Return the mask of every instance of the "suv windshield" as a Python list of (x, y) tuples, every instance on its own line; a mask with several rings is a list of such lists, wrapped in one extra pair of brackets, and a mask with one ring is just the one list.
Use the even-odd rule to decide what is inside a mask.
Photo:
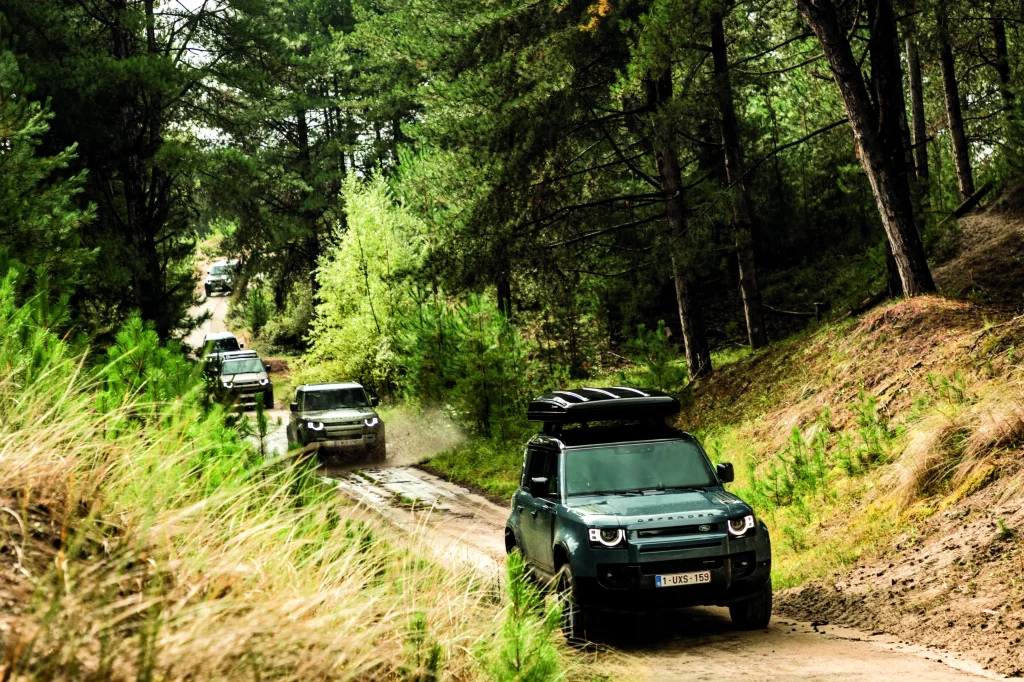
[(676, 440), (567, 449), (565, 453), (565, 482), (567, 495), (578, 495), (678, 488), (700, 488), (719, 485), (700, 448), (690, 441)]
[(221, 264), (223, 265), (214, 265), (211, 269), (210, 274), (215, 276), (220, 275), (230, 275), (232, 272), (232, 265)]
[(230, 337), (208, 342), (209, 352), (227, 352), (240, 350), (238, 343), (236, 338)]
[(319, 411), (348, 408), (364, 408), (369, 406), (365, 392), (360, 386), (350, 388), (343, 388), (308, 391), (303, 394), (302, 410), (307, 411)]
[(225, 361), (222, 365), (221, 370), (221, 375), (229, 375), (249, 373), (261, 373), (265, 371), (262, 361), (257, 358), (246, 358), (248, 359), (232, 360)]

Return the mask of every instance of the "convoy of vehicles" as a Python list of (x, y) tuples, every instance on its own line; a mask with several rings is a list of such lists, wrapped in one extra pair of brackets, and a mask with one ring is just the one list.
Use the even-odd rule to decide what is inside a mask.
[(345, 450), (362, 451), (372, 460), (381, 461), (386, 457), (386, 446), (384, 425), (374, 408), (379, 404), (378, 398), (368, 396), (362, 384), (350, 383), (304, 384), (296, 389), (294, 399), (290, 406), (290, 416), (287, 432), (289, 441), (304, 446), (313, 444)]
[(530, 402), (527, 418), (543, 423), (543, 432), (532, 439), (525, 449), (519, 488), (514, 494), (505, 532), (506, 550), (521, 552), (533, 573), (558, 590), (563, 600), (563, 632), (572, 643), (590, 639), (603, 614), (618, 612), (644, 612), (700, 605), (725, 605), (738, 628), (753, 629), (766, 627), (772, 614), (771, 549), (768, 531), (747, 503), (723, 489), (733, 478), (732, 464), (713, 464), (695, 437), (665, 425), (665, 418), (680, 411), (678, 400), (660, 392), (624, 387), (602, 389), (587, 388), (547, 393)]
[[(532, 574), (557, 591), (563, 602), (561, 627), (570, 643), (587, 642), (608, 613), (641, 613), (699, 605), (726, 605), (737, 628), (766, 628), (772, 615), (771, 546), (767, 526), (756, 518), (750, 505), (723, 488), (734, 479), (731, 463), (714, 465), (695, 437), (667, 425), (666, 418), (679, 412), (679, 401), (665, 393), (628, 387), (558, 390), (535, 398), (528, 406), (528, 420), (543, 423), (542, 431), (525, 448), (518, 490), (514, 493), (505, 529), (505, 549), (522, 553)], [(296, 388), (286, 432), (290, 443), (363, 452), (373, 461), (386, 458), (385, 427), (375, 409), (379, 401), (357, 383), (304, 384)], [(208, 370), (233, 402), (262, 397), (265, 408), (274, 407), (273, 387), (267, 366), (255, 351), (247, 351), (228, 331), (205, 336), (203, 354)]]

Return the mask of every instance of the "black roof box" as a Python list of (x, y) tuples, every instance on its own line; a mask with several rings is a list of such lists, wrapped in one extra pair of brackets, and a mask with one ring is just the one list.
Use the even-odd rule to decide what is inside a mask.
[(659, 391), (618, 386), (606, 388), (583, 388), (568, 390), (558, 390), (538, 396), (529, 403), (527, 410), (528, 421), (554, 423), (578, 423), (607, 420), (626, 420), (665, 417), (676, 414), (680, 411), (680, 403), (676, 398)]

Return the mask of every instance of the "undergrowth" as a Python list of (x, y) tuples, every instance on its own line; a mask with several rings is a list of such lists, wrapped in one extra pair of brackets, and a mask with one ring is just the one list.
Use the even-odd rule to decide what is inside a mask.
[[(41, 295), (20, 306), (15, 299), (15, 272), (0, 280), (0, 502), (0, 563), (0, 638), (4, 680), (306, 679), (553, 679), (561, 675), (561, 655), (546, 615), (521, 607), (516, 586), (505, 600), (492, 580), (448, 562), (442, 566), (427, 547), (392, 532), (340, 498), (320, 480), (314, 462), (271, 455), (242, 438), (223, 407), (207, 399), (197, 368), (134, 317), (122, 330), (110, 352), (99, 360), (40, 323), (42, 308), (51, 304)], [(529, 665), (509, 665), (506, 653), (511, 648), (532, 652)]]

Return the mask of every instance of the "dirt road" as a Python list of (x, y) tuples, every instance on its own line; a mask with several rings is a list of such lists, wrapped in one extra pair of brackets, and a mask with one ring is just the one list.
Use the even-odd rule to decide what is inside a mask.
[[(667, 616), (626, 623), (598, 656), (600, 666), (605, 658), (609, 674), (615, 679), (658, 680), (849, 681), (899, 680), (909, 682), (946, 682), (1002, 678), (986, 671), (978, 664), (946, 652), (902, 643), (893, 638), (820, 623), (806, 623), (777, 616), (766, 631), (735, 632), (725, 608), (698, 608)], [(422, 436), (421, 424), (389, 430), (388, 460), (382, 468), (360, 468), (356, 465), (337, 463), (323, 467), (324, 478), (337, 486), (340, 493), (361, 504), (405, 532), (415, 535), (443, 561), (465, 563), (483, 573), (501, 576), (504, 561), (503, 530), (507, 510), (478, 495), (406, 464), (418, 461), (434, 443), (451, 443), (446, 433), (411, 446), (403, 441)], [(225, 330), (228, 297), (207, 298), (205, 309), (212, 313), (211, 319), (188, 339), (198, 347), (206, 333)], [(280, 423), (269, 439), (269, 448), (281, 452), (288, 448), (284, 428), (289, 413), (279, 405), (270, 415)]]
[[(743, 633), (733, 629), (726, 608), (699, 608), (653, 619), (637, 619), (624, 625), (606, 644), (609, 669), (616, 679), (682, 680), (861, 681), (891, 680), (941, 682), (1004, 678), (987, 672), (978, 664), (946, 652), (902, 643), (894, 638), (821, 623), (811, 624), (777, 616), (767, 630)], [(503, 531), (507, 510), (468, 490), (413, 467), (399, 466), (390, 468), (324, 472), (343, 494), (377, 512), (398, 528), (418, 535), (442, 560), (466, 562), (485, 572), (500, 574), (504, 560)]]

